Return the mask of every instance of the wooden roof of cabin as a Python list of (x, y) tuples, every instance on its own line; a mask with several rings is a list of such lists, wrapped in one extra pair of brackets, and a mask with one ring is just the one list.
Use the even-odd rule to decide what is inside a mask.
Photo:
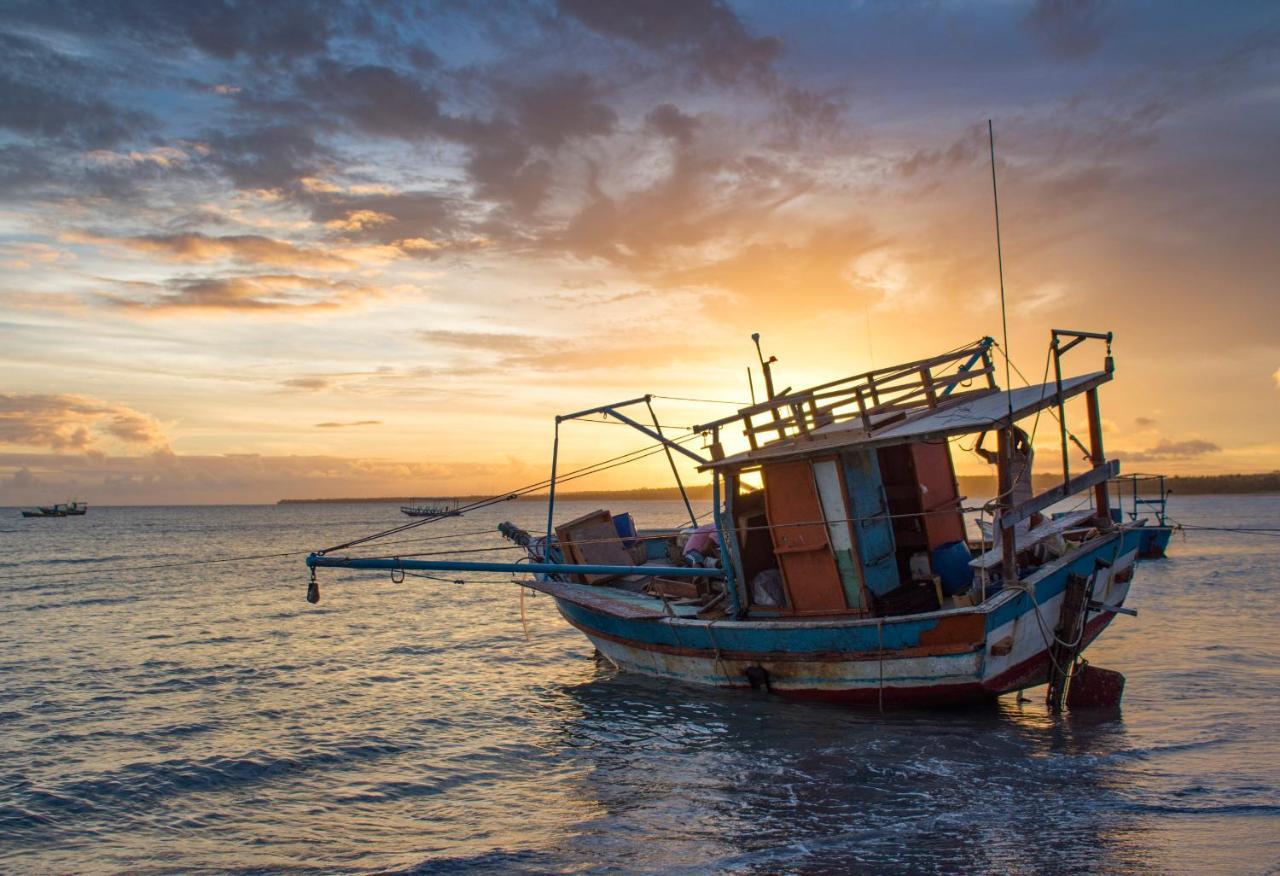
[[(700, 469), (752, 467), (765, 462), (819, 455), (849, 448), (871, 448), (899, 444), (942, 440), (956, 436), (995, 429), (1006, 420), (1011, 405), (1015, 421), (1058, 403), (1057, 385), (1053, 382), (1011, 390), (1007, 393), (996, 388), (940, 401), (934, 408), (924, 406), (886, 417), (873, 418), (869, 431), (860, 418), (831, 423), (708, 463)], [(1111, 379), (1109, 371), (1099, 371), (1063, 379), (1063, 399), (1076, 396)]]

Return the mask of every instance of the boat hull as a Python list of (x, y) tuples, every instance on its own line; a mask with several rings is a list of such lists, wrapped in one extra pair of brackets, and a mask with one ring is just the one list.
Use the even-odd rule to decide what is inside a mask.
[[(1095, 546), (1078, 549), (1027, 580), (1036, 597), (1021, 589), (996, 594), (980, 606), (882, 619), (754, 621), (707, 620), (679, 617), (623, 617), (573, 596), (556, 595), (557, 606), (564, 618), (590, 639), (603, 656), (623, 671), (720, 688), (767, 687), (771, 692), (792, 697), (887, 705), (946, 705), (977, 701), (1045, 683), (1050, 669), (1049, 649), (1070, 574), (1094, 576), (1094, 600), (1116, 608), (1126, 599), (1141, 540), (1136, 530), (1125, 530)], [(1084, 633), (1084, 645), (1096, 638), (1115, 616), (1111, 611), (1090, 612)]]
[(1171, 538), (1173, 528), (1169, 526), (1146, 526), (1139, 529), (1143, 536), (1138, 555), (1142, 559), (1158, 559), (1167, 557), (1167, 548)]

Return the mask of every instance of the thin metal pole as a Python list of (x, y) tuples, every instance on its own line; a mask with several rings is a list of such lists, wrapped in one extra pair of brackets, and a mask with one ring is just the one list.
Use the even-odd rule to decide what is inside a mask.
[(1013, 426), (1011, 370), (1007, 328), (1007, 318), (1000, 229), (994, 148), (994, 137), (992, 120), (988, 119), (990, 155), (992, 178), (998, 265), (1000, 288), (1000, 297), (1003, 335), (1003, 350), (1006, 363), (1006, 389), (1008, 400), (1009, 427)]
[[(682, 499), (685, 505), (692, 524), (696, 529), (698, 525), (697, 518), (694, 512), (669, 446), (665, 442), (664, 438), (663, 448), (679, 490)], [(650, 401), (647, 396), (645, 402), (658, 435), (663, 437), (663, 431)]]
[(443, 560), (421, 560), (394, 558), (333, 557), (310, 554), (305, 562), (312, 568), (343, 568), (360, 570), (473, 572), (571, 574), (625, 575), (637, 574), (689, 578), (706, 577), (719, 579), (726, 576), (725, 570), (712, 568), (656, 566), (630, 566), (598, 564), (552, 563), (497, 563)]
[(1065, 399), (1063, 394), (1061, 360), (1061, 352), (1058, 333), (1054, 329), (1051, 340), (1051, 352), (1054, 360), (1055, 376), (1055, 388), (1057, 395), (1058, 419), (1060, 431), (1063, 474), (1064, 485), (1070, 482), (1070, 469), (1068, 439), (1068, 430), (1065, 413)]
[[(721, 563), (725, 578), (726, 593), (731, 617), (737, 617), (740, 611), (740, 606), (734, 573), (734, 559), (728, 539), (732, 536), (726, 532), (721, 514), (720, 499), (720, 475), (719, 471), (713, 471), (713, 514), (720, 543)], [(736, 538), (736, 529), (731, 535)]]
[(544, 559), (549, 562), (551, 558), (550, 555), (553, 526), (553, 521), (558, 453), (559, 430), (560, 418), (556, 417), (553, 447), (553, 454), (549, 487), (548, 512), (547, 518), (546, 539), (544, 546)]

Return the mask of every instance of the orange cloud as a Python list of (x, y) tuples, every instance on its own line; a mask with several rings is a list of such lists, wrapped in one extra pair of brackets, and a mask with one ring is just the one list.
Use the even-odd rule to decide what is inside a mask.
[(53, 395), (0, 393), (0, 444), (24, 446), (46, 446), (54, 450), (89, 451), (99, 439), (110, 438), (124, 444), (153, 448), (166, 448), (167, 442), (160, 426), (152, 417), (127, 407), (81, 395), (65, 394)]
[(355, 262), (326, 251), (298, 246), (288, 242), (259, 235), (212, 236), (201, 233), (190, 232), (177, 234), (114, 238), (86, 235), (86, 239), (93, 242), (115, 244), (132, 250), (183, 262), (201, 263), (226, 260), (244, 264), (324, 270), (347, 270), (357, 266)]
[(324, 224), (329, 228), (342, 231), (360, 231), (386, 224), (395, 221), (395, 217), (385, 213), (367, 209), (360, 209), (347, 212), (344, 217), (328, 221)]

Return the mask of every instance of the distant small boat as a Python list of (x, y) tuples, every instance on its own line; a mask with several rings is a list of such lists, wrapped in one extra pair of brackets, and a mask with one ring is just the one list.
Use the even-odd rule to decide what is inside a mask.
[(400, 507), (401, 513), (413, 517), (455, 517), (462, 516), (463, 512), (460, 508), (460, 501), (455, 498), (449, 500), (449, 504), (431, 505), (421, 503), (416, 499), (412, 500), (410, 505)]
[(57, 504), (52, 506), (40, 507), (35, 510), (22, 511), (23, 518), (82, 516), (86, 514), (88, 507), (87, 503), (81, 503), (77, 501)]

